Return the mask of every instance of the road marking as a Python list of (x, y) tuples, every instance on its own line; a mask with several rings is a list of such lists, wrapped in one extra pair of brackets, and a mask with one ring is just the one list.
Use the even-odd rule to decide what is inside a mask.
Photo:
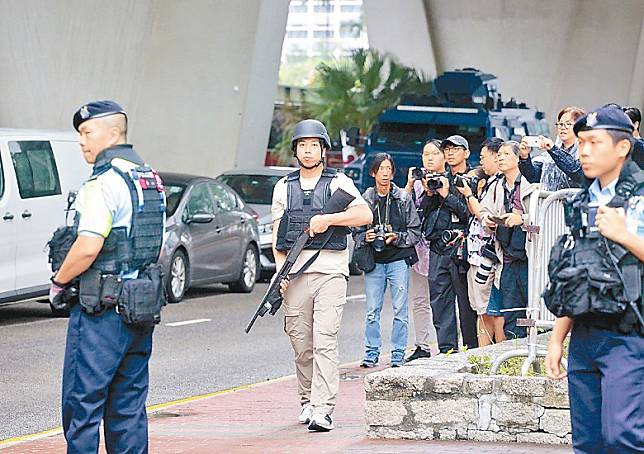
[(358, 295), (354, 295), (348, 296), (346, 297), (346, 301), (361, 300), (367, 299), (365, 294), (360, 294)]
[(0, 325), (0, 328), (16, 327), (32, 325), (52, 322), (59, 321), (67, 321), (67, 318), (62, 317), (60, 318), (53, 318), (44, 320), (40, 320), (31, 322), (25, 322), (13, 324), (9, 323), (8, 324)]
[(202, 323), (211, 321), (211, 319), (207, 318), (203, 318), (205, 319), (196, 319), (178, 322), (166, 323), (165, 326), (172, 327), (183, 326), (193, 324)]

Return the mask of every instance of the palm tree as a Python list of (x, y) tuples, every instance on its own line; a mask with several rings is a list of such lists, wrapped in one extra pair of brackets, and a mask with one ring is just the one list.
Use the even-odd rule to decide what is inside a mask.
[(430, 92), (431, 84), (424, 76), (412, 68), (403, 65), (390, 56), (371, 50), (360, 49), (353, 52), (349, 59), (339, 60), (330, 64), (322, 63), (317, 67), (314, 86), (306, 100), (306, 110), (326, 125), (332, 137), (338, 137), (340, 129), (345, 129), (357, 126), (362, 134), (367, 134), (375, 124), (378, 116), (381, 112), (396, 105), (403, 93), (414, 92), (426, 94)]
[(325, 124), (332, 138), (338, 138), (340, 130), (357, 127), (362, 135), (367, 134), (372, 128), (381, 112), (396, 105), (400, 100), (402, 94), (412, 92), (427, 94), (431, 92), (431, 82), (412, 68), (404, 66), (390, 56), (381, 54), (375, 51), (361, 49), (353, 52), (351, 57), (329, 63), (321, 63), (316, 69), (313, 85), (304, 98), (301, 106), (284, 108), (285, 120), (282, 125), (282, 138), (275, 150), (284, 164), (291, 159), (290, 140), (295, 122), (305, 118), (316, 118)]

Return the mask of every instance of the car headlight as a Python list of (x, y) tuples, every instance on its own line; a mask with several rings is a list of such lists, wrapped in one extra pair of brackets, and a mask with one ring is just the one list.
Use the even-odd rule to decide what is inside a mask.
[(260, 234), (267, 233), (272, 233), (272, 229), (273, 227), (271, 223), (266, 223), (268, 224), (262, 224), (258, 226), (258, 230)]

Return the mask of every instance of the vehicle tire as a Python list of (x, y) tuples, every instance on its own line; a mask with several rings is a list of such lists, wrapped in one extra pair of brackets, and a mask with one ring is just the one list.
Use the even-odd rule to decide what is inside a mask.
[(180, 302), (189, 286), (189, 264), (185, 253), (181, 250), (176, 250), (174, 253), (170, 262), (167, 279), (166, 286), (168, 301), (171, 303), (176, 303)]
[(257, 250), (253, 245), (249, 245), (244, 253), (242, 266), (240, 271), (239, 278), (234, 282), (228, 284), (231, 291), (241, 293), (250, 293), (254, 288), (259, 269), (259, 259)]
[(69, 309), (56, 309), (51, 303), (49, 304), (51, 311), (51, 312), (54, 317), (67, 318), (71, 315)]

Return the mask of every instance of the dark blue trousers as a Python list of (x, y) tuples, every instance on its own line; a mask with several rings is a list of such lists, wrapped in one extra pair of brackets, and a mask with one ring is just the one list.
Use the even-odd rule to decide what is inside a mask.
[(575, 322), (571, 336), (568, 361), (568, 375), (573, 447), (576, 454), (623, 453), (644, 453), (644, 337), (635, 335), (627, 336), (612, 331), (595, 328), (581, 322)]
[(108, 453), (146, 453), (148, 449), (147, 417), (145, 409), (148, 387), (148, 362), (151, 354), (153, 328), (133, 328), (126, 325), (115, 311), (111, 310), (99, 316), (90, 316), (81, 311), (81, 307), (77, 304), (71, 311), (68, 327), (63, 373), (62, 410), (63, 427), (69, 453), (94, 453), (98, 451), (100, 421), (104, 421), (105, 444)]
[[(500, 289), (502, 296), (502, 309), (523, 309), (527, 307), (528, 301), (528, 262), (524, 260), (515, 260), (515, 261), (503, 264), (500, 281)], [(525, 318), (527, 313), (523, 310), (511, 310), (502, 312), (505, 320), (504, 325), (505, 334), (508, 339), (519, 338), (525, 337), (527, 332), (525, 327), (517, 326), (516, 322), (518, 318)]]

